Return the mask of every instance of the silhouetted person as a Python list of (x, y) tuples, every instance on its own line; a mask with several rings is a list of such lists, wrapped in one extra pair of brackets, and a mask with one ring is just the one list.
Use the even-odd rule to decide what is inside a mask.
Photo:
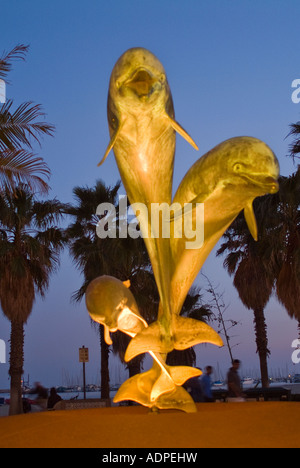
[(37, 405), (41, 407), (40, 408), (45, 410), (47, 408), (48, 394), (48, 390), (42, 386), (39, 382), (36, 382), (35, 384), (35, 388), (28, 393), (32, 394), (36, 394), (37, 395), (36, 402)]
[(241, 380), (240, 375), (239, 377), (238, 371), (240, 367), (241, 362), (237, 359), (233, 361), (233, 364), (229, 371), (227, 375), (228, 395), (228, 401), (237, 402), (243, 402), (245, 401), (242, 389)]
[(203, 397), (201, 384), (200, 379), (199, 377), (194, 377), (190, 379), (184, 384), (184, 387), (188, 392), (196, 403), (199, 402), (203, 402)]
[(54, 409), (55, 405), (61, 401), (62, 401), (62, 399), (57, 393), (56, 389), (53, 386), (50, 391), (50, 395), (48, 399), (47, 409)]
[(32, 394), (36, 394), (38, 398), (43, 399), (47, 399), (48, 397), (48, 390), (42, 386), (39, 382), (36, 382), (35, 384), (35, 388), (29, 392)]
[(213, 371), (213, 369), (211, 366), (207, 366), (205, 370), (205, 372), (201, 378), (201, 385), (203, 397), (203, 402), (209, 403), (213, 403), (214, 401), (212, 390), (212, 386), (211, 377), (210, 377)]

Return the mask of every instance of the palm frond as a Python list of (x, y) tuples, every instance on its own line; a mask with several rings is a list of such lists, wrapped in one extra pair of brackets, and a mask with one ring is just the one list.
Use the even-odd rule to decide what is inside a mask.
[(35, 225), (39, 229), (47, 229), (48, 226), (52, 226), (59, 223), (62, 219), (66, 213), (68, 209), (68, 205), (62, 203), (56, 199), (51, 200), (41, 201), (35, 201), (33, 208), (33, 216)]
[(289, 149), (290, 155), (294, 161), (296, 157), (300, 158), (300, 122), (295, 123), (297, 124), (291, 124), (290, 127), (290, 131), (287, 137), (291, 136), (295, 136), (296, 137), (293, 142), (289, 145)]
[(45, 179), (49, 179), (50, 171), (47, 165), (42, 158), (37, 157), (33, 154), (23, 149), (16, 150), (7, 150), (3, 152), (0, 152), (0, 185), (6, 189), (14, 191), (18, 185), (24, 183), (28, 185), (32, 191), (40, 191), (43, 193), (47, 193), (49, 189), (49, 186)]
[(28, 44), (27, 46), (20, 44), (15, 47), (9, 52), (8, 53), (4, 52), (4, 54), (0, 59), (0, 78), (5, 78), (10, 71), (11, 71), (12, 65), (12, 61), (15, 60), (24, 60), (29, 48)]
[(40, 144), (40, 136), (47, 135), (53, 136), (55, 128), (54, 126), (45, 122), (40, 122), (35, 120), (45, 117), (45, 113), (42, 111), (42, 107), (38, 104), (35, 105), (31, 102), (26, 102), (22, 104), (13, 112), (11, 110), (13, 104), (13, 100), (9, 100), (0, 107), (0, 150), (19, 148), (21, 148), (23, 144), (32, 149), (31, 139)]

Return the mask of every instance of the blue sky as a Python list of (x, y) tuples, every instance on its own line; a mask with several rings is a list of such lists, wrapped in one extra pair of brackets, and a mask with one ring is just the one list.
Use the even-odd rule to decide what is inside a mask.
[[(250, 135), (264, 140), (278, 156), (283, 176), (291, 174), (295, 168), (287, 156), (290, 139), (286, 139), (290, 124), (300, 120), (300, 105), (292, 102), (292, 81), (300, 78), (299, 55), (299, 27), (300, 5), (298, 0), (184, 0), (123, 0), (105, 1), (99, 0), (73, 1), (0, 0), (0, 53), (11, 50), (17, 43), (30, 44), (30, 50), (26, 62), (16, 62), (9, 78), (6, 97), (14, 99), (16, 104), (29, 100), (43, 105), (48, 121), (56, 125), (55, 138), (46, 138), (36, 150), (47, 162), (52, 172), (50, 196), (66, 202), (72, 202), (72, 191), (75, 185), (93, 185), (99, 177), (111, 186), (120, 178), (112, 153), (101, 168), (96, 168), (109, 142), (106, 114), (106, 101), (109, 77), (114, 64), (121, 54), (130, 47), (141, 46), (150, 49), (162, 62), (166, 70), (174, 101), (176, 118), (200, 146), (198, 153), (178, 136), (177, 144), (174, 183), (175, 189), (191, 165), (203, 154), (225, 139), (241, 135)], [(61, 269), (52, 279), (48, 295), (44, 301), (37, 300), (26, 328), (25, 345), (25, 372), (32, 380), (40, 380), (47, 385), (60, 384), (62, 374), (79, 375), (78, 348), (83, 345), (91, 348), (91, 361), (87, 370), (91, 380), (98, 374), (99, 360), (98, 337), (92, 328), (84, 306), (70, 304), (70, 296), (80, 285), (81, 279), (66, 253), (62, 259)], [(258, 368), (251, 312), (244, 309), (220, 260), (212, 254), (203, 269), (225, 294), (225, 300), (230, 306), (226, 316), (240, 320), (242, 324), (234, 330), (234, 342), (241, 343), (234, 353), (243, 360), (244, 370)], [(270, 369), (291, 367), (291, 343), (297, 336), (297, 325), (273, 299), (266, 311), (271, 352)], [(229, 366), (228, 351), (198, 346), (198, 365), (213, 364), (225, 369)], [(9, 340), (9, 322), (0, 315), (0, 339)], [(7, 365), (0, 364), (0, 387), (8, 386)]]

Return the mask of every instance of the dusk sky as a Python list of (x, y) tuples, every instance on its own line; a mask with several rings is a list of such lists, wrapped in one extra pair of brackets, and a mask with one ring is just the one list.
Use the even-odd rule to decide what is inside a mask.
[[(73, 202), (72, 190), (76, 186), (93, 186), (98, 178), (108, 185), (115, 184), (120, 177), (112, 152), (102, 167), (97, 168), (109, 141), (106, 108), (108, 86), (111, 70), (121, 54), (131, 47), (144, 47), (152, 51), (164, 65), (172, 92), (177, 120), (189, 133), (200, 147), (198, 153), (178, 135), (176, 153), (174, 183), (175, 190), (185, 173), (198, 158), (219, 143), (231, 137), (246, 135), (260, 138), (271, 147), (279, 159), (282, 175), (290, 175), (296, 168), (288, 154), (290, 124), (300, 120), (300, 105), (292, 101), (293, 81), (300, 78), (299, 30), (300, 0), (141, 0), (53, 0), (49, 2), (38, 0), (0, 0), (0, 55), (21, 43), (31, 46), (25, 62), (16, 61), (8, 78), (7, 98), (14, 99), (15, 107), (26, 100), (42, 104), (48, 122), (56, 126), (55, 136), (45, 138), (35, 150), (48, 164), (52, 172), (50, 199), (55, 197), (64, 202)], [(48, 293), (43, 301), (37, 298), (32, 314), (25, 328), (25, 376), (30, 375), (31, 384), (38, 379), (47, 386), (62, 384), (66, 376), (77, 378), (82, 368), (78, 361), (78, 348), (84, 345), (90, 348), (90, 362), (87, 366), (87, 381), (94, 382), (99, 375), (99, 339), (90, 322), (84, 303), (77, 305), (71, 303), (71, 294), (80, 287), (82, 279), (66, 252), (62, 257), (60, 270), (52, 278)], [(225, 302), (229, 305), (226, 317), (242, 323), (231, 332), (236, 336), (231, 341), (240, 345), (234, 349), (234, 355), (242, 360), (244, 373), (260, 369), (254, 338), (253, 313), (244, 308), (220, 259), (212, 253), (203, 270), (224, 295)], [(291, 342), (298, 337), (297, 322), (290, 319), (274, 297), (266, 310), (271, 357), (269, 361), (270, 373), (279, 369), (300, 373), (300, 365), (293, 367)], [(230, 366), (228, 351), (210, 346), (197, 346), (197, 365), (203, 367), (208, 364), (225, 371)], [(6, 340), (8, 361), (10, 322), (0, 314), (0, 339)], [(9, 388), (8, 364), (0, 364), (0, 388)], [(117, 359), (111, 358), (111, 383), (119, 379)], [(197, 284), (204, 284), (200, 276)]]

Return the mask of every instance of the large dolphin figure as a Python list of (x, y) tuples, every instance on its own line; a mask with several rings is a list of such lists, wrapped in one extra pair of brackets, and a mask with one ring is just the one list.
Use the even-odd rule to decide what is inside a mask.
[[(120, 174), (130, 202), (139, 220), (141, 230), (151, 261), (164, 313), (161, 320), (163, 331), (167, 339), (169, 326), (171, 318), (170, 307), (170, 250), (169, 239), (163, 239), (159, 232), (154, 232), (151, 223), (151, 204), (171, 203), (175, 145), (175, 131), (179, 133), (191, 144), (196, 148), (196, 144), (180, 125), (174, 120), (174, 111), (172, 98), (165, 71), (159, 60), (150, 52), (143, 48), (133, 48), (125, 52), (119, 59), (113, 69), (110, 80), (108, 99), (108, 120), (111, 139), (101, 163), (105, 160), (109, 152), (113, 149)], [(147, 210), (139, 209), (142, 205)]]
[[(253, 237), (257, 240), (257, 227), (252, 205), (253, 201), (256, 197), (277, 192), (278, 188), (279, 165), (276, 157), (270, 148), (260, 140), (250, 137), (237, 137), (228, 140), (217, 146), (199, 159), (191, 168), (182, 181), (175, 195), (173, 203), (178, 203), (183, 209), (174, 214), (174, 223), (184, 223), (183, 210), (185, 203), (189, 209), (184, 216), (191, 215), (195, 226), (198, 209), (196, 204), (204, 204), (204, 242), (198, 247), (188, 248), (192, 239), (186, 238), (182, 227), (183, 235), (178, 238), (172, 237), (170, 242), (172, 259), (171, 300), (172, 321), (171, 328), (171, 333), (175, 349), (183, 349), (184, 343), (178, 343), (179, 334), (184, 341), (186, 347), (202, 342), (199, 335), (190, 320), (179, 316), (186, 297), (207, 257), (227, 229), (242, 210), (244, 210), (246, 220)], [(151, 349), (161, 353), (168, 352), (167, 348), (168, 344), (162, 340), (160, 331), (161, 327), (159, 321), (154, 323), (137, 335), (130, 343), (125, 354), (128, 360), (147, 349)], [(207, 334), (207, 341), (218, 345), (214, 335)]]
[[(272, 150), (261, 140), (251, 137), (236, 137), (221, 143), (197, 161), (188, 172), (181, 183), (174, 197), (174, 202), (180, 203), (182, 207), (186, 204), (204, 204), (204, 244), (194, 249), (187, 248), (189, 240), (184, 237), (180, 239), (171, 238), (172, 266), (172, 310), (173, 314), (179, 314), (187, 294), (209, 254), (224, 233), (242, 210), (253, 238), (257, 240), (258, 235), (257, 226), (253, 209), (253, 201), (257, 197), (278, 192), (279, 163)], [(193, 210), (193, 219), (197, 216), (196, 206)], [(174, 219), (174, 223), (182, 221)]]

